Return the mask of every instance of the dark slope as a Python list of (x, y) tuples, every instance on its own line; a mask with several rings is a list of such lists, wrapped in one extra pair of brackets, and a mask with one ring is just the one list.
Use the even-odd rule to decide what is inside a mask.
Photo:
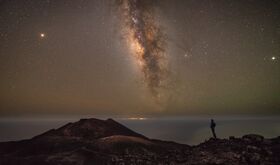
[(54, 129), (33, 138), (50, 137), (55, 137), (80, 138), (90, 140), (106, 137), (114, 135), (121, 135), (138, 137), (145, 138), (144, 136), (133, 131), (124, 126), (117, 122), (112, 119), (103, 120), (91, 118), (92, 119), (81, 119), (80, 121), (73, 123), (69, 123), (57, 129)]
[(229, 165), (258, 164), (280, 164), (280, 138), (270, 139), (265, 139), (261, 136), (257, 135), (246, 135), (241, 138), (219, 139), (210, 139), (196, 146), (190, 146), (176, 143), (150, 139), (131, 130), (111, 119), (106, 120), (90, 119), (83, 119), (77, 122), (68, 124), (60, 128), (51, 130), (31, 139), (15, 142), (6, 142), (0, 143), (0, 165), (63, 165), (118, 164), (151, 164), (155, 165), (162, 164), (184, 164), (188, 165), (209, 164), (225, 164)]

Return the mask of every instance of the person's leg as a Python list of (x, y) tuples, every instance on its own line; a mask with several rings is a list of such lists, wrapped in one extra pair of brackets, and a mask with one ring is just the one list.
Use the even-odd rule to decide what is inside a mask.
[(216, 138), (216, 136), (215, 129), (213, 128), (211, 128), (212, 133), (214, 138)]
[(213, 128), (213, 132), (214, 138), (218, 138), (216, 136), (215, 129), (216, 128)]

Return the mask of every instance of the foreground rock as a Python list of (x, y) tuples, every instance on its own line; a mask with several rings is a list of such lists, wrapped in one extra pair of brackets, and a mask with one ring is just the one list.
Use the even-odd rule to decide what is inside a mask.
[(104, 164), (157, 164), (184, 164), (188, 165), (209, 164), (226, 164), (230, 165), (257, 164), (280, 164), (280, 138), (269, 139), (265, 139), (261, 136), (257, 135), (246, 135), (241, 138), (230, 137), (229, 139), (210, 139), (196, 146), (190, 146), (176, 143), (150, 139), (129, 129), (122, 125), (111, 119), (106, 120), (90, 119), (83, 119), (75, 123), (70, 123), (60, 128), (51, 130), (41, 135), (35, 137), (29, 140), (25, 140), (16, 142), (8, 142), (0, 143), (0, 165), (31, 165), (35, 164), (46, 165), (73, 165)]

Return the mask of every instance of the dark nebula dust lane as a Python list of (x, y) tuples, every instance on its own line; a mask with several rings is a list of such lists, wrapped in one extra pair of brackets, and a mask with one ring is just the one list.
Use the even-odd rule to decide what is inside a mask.
[(140, 0), (119, 0), (118, 3), (121, 11), (124, 33), (127, 43), (130, 45), (133, 56), (135, 56), (135, 59), (139, 65), (139, 68), (143, 74), (145, 84), (149, 89), (153, 97), (157, 100), (159, 100), (161, 96), (160, 91), (166, 85), (166, 81), (168, 72), (168, 68), (166, 56), (166, 39), (165, 35), (155, 17), (155, 8), (158, 1)]

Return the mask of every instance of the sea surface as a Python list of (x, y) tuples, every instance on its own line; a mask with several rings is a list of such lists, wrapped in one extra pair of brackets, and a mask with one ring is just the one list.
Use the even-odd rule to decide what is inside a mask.
[[(172, 141), (193, 145), (199, 144), (212, 136), (209, 126), (211, 117), (193, 116), (191, 117), (156, 118), (116, 118), (116, 120), (129, 128), (150, 138)], [(227, 138), (230, 136), (240, 137), (246, 134), (260, 134), (268, 138), (280, 136), (280, 117), (276, 116), (257, 117), (251, 116), (223, 116), (214, 118), (217, 125), (216, 128), (217, 137), (221, 138)], [(79, 120), (79, 118), (22, 118), (18, 119), (14, 118), (2, 118), (0, 121), (0, 141), (10, 141), (27, 139), (53, 128), (57, 128), (69, 122), (74, 122)]]

